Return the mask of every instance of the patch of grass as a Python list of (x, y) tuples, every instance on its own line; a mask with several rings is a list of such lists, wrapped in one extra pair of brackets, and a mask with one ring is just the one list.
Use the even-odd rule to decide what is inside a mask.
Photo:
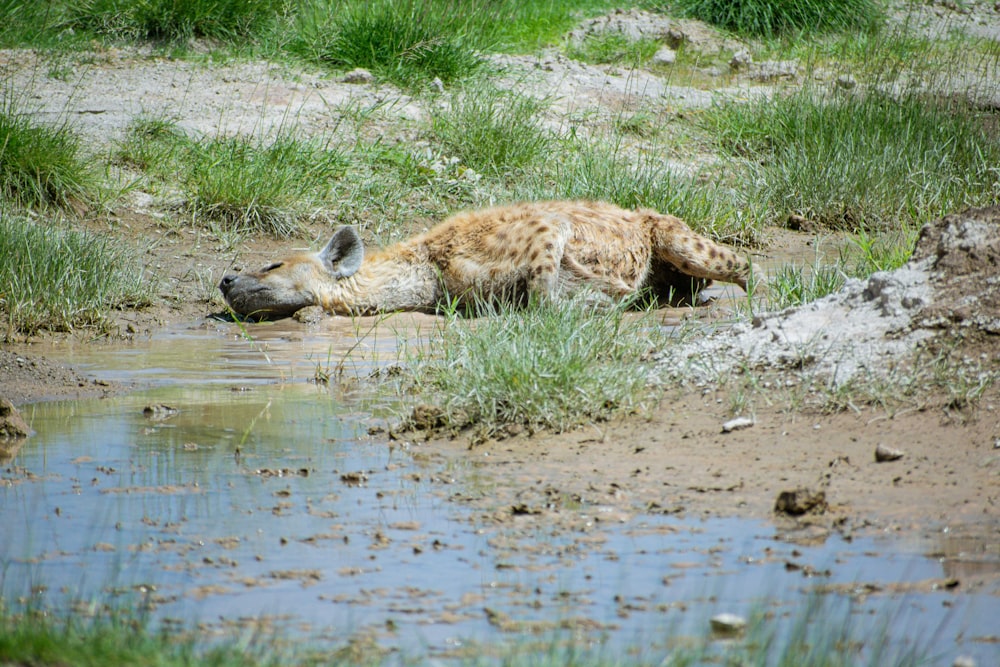
[(567, 48), (567, 55), (572, 58), (594, 64), (605, 64), (614, 63), (638, 66), (650, 60), (660, 48), (661, 44), (654, 39), (644, 38), (637, 40), (630, 40), (625, 35), (609, 32), (606, 32), (588, 36), (583, 40), (577, 43), (571, 43)]
[(12, 95), (8, 95), (0, 108), (0, 197), (17, 205), (37, 208), (51, 205), (66, 208), (74, 204), (90, 204), (97, 198), (99, 180), (83, 155), (80, 140), (66, 123), (51, 127), (35, 124), (16, 107)]
[(8, 339), (15, 334), (32, 334), (41, 330), (66, 331), (81, 327), (95, 327), (103, 333), (111, 333), (108, 312), (120, 308), (134, 308), (149, 304), (155, 288), (134, 251), (103, 236), (91, 233), (57, 229), (50, 224), (40, 225), (17, 216), (0, 215), (0, 312), (4, 313)]
[(845, 285), (846, 275), (839, 264), (817, 264), (810, 267), (792, 264), (783, 264), (767, 279), (767, 293), (762, 310), (776, 311), (814, 301), (840, 290)]
[(459, 158), (463, 164), (479, 172), (496, 177), (507, 177), (550, 157), (553, 135), (541, 125), (541, 117), (548, 103), (519, 93), (480, 84), (452, 95), (448, 109), (434, 115), (431, 124), (432, 131), (446, 151)]
[(128, 612), (102, 612), (93, 617), (79, 617), (57, 618), (46, 612), (29, 610), (16, 614), (0, 608), (0, 658), (5, 664), (44, 665), (155, 665), (162, 667), (192, 667), (196, 666), (229, 667), (258, 667), (283, 664), (258, 646), (243, 646), (232, 643), (209, 645), (195, 640), (194, 635), (184, 638), (168, 633), (153, 632), (144, 618)]
[(910, 258), (919, 231), (914, 227), (905, 226), (901, 229), (878, 232), (863, 229), (849, 236), (834, 261), (824, 261), (818, 252), (815, 261), (809, 265), (789, 263), (778, 267), (766, 280), (767, 290), (762, 294), (755, 292), (749, 296), (751, 312), (780, 310), (814, 301), (839, 291), (845, 284), (848, 278), (866, 279), (874, 273), (882, 271), (892, 271), (903, 266)]
[(915, 226), (904, 223), (900, 228), (878, 232), (866, 229), (860, 229), (849, 237), (849, 245), (841, 254), (841, 262), (848, 266), (851, 276), (858, 278), (864, 278), (878, 271), (891, 271), (902, 267), (911, 257), (920, 230)]
[(228, 42), (236, 42), (259, 35), (270, 29), (279, 16), (288, 11), (292, 3), (288, 0), (145, 0), (138, 2), (131, 0), (84, 0), (73, 3), (66, 21), (68, 27), (80, 29), (117, 40), (155, 40), (174, 43), (182, 43), (194, 38), (208, 38)]
[(511, 52), (533, 52), (545, 46), (556, 44), (585, 17), (597, 16), (622, 6), (612, 0), (568, 0), (560, 2), (544, 1), (501, 0), (493, 2), (497, 9), (493, 15), (483, 15), (489, 22), (489, 27), (500, 50)]
[(702, 20), (718, 27), (744, 36), (759, 37), (831, 31), (871, 30), (882, 20), (882, 10), (879, 4), (873, 0), (839, 0), (833, 3), (822, 0), (677, 0), (670, 5), (681, 15)]
[[(880, 616), (859, 621), (841, 595), (815, 593), (799, 608), (778, 618), (760, 609), (751, 614), (745, 631), (726, 638), (699, 632), (683, 635), (676, 629), (666, 628), (667, 649), (639, 638), (618, 654), (563, 632), (531, 632), (535, 621), (525, 621), (521, 630), (511, 629), (504, 638), (483, 641), (469, 640), (448, 659), (452, 664), (473, 667), (487, 665), (596, 667), (657, 665), (675, 667), (710, 664), (733, 665), (774, 665), (780, 667), (841, 667), (845, 666), (912, 667), (929, 664), (930, 643), (893, 636), (891, 630), (901, 622)], [(134, 612), (92, 603), (78, 605), (78, 614), (66, 616), (47, 609), (0, 604), (0, 662), (13, 665), (155, 665), (159, 667), (251, 667), (332, 665), (413, 665), (436, 664), (436, 658), (426, 652), (402, 652), (385, 647), (369, 633), (347, 634), (340, 645), (331, 648), (328, 636), (315, 642), (298, 638), (286, 641), (262, 631), (241, 639), (213, 638), (195, 628), (176, 627), (156, 629), (145, 611)]]
[(283, 130), (270, 142), (247, 135), (199, 139), (188, 138), (170, 119), (140, 118), (131, 126), (119, 151), (119, 158), (181, 188), (187, 198), (186, 206), (194, 214), (229, 231), (261, 231), (277, 236), (288, 235), (298, 230), (298, 220), (308, 206), (324, 200), (346, 168), (346, 156), (322, 140), (301, 139), (291, 130)]
[(470, 424), (488, 435), (510, 424), (560, 431), (585, 422), (637, 410), (652, 397), (642, 360), (664, 343), (667, 336), (650, 315), (629, 313), (623, 305), (596, 309), (582, 297), (565, 303), (532, 303), (524, 308), (502, 305), (491, 308), (488, 317), (468, 321), (450, 315), (433, 336), (429, 352), (415, 352), (416, 380), (420, 393), (438, 395), (451, 425), (459, 428)]
[(367, 68), (379, 77), (407, 88), (415, 88), (429, 83), (436, 78), (448, 83), (467, 77), (481, 68), (485, 62), (479, 53), (489, 45), (489, 34), (469, 29), (470, 15), (476, 11), (489, 11), (488, 2), (461, 3), (454, 0), (378, 0), (374, 2), (338, 2), (334, 0), (311, 0), (297, 16), (297, 38), (292, 48), (310, 60), (329, 64), (339, 68)]
[(34, 0), (0, 0), (0, 48), (9, 48), (23, 46), (38, 47), (52, 43), (55, 37), (56, 28), (64, 18), (65, 8), (54, 2), (38, 2)]
[(638, 111), (631, 114), (621, 114), (615, 118), (613, 124), (616, 131), (623, 134), (631, 135), (642, 138), (647, 138), (657, 136), (663, 129), (656, 116), (644, 111)]
[(755, 184), (754, 198), (770, 210), (776, 223), (794, 212), (833, 228), (852, 230), (898, 228), (900, 221), (918, 224), (958, 208), (975, 204), (986, 205), (1000, 196), (1000, 141), (986, 131), (973, 112), (960, 101), (947, 102), (908, 94), (897, 99), (874, 91), (859, 95), (825, 96), (808, 87), (787, 97), (721, 106), (701, 116), (707, 129), (717, 137), (722, 149), (745, 160), (745, 182)]

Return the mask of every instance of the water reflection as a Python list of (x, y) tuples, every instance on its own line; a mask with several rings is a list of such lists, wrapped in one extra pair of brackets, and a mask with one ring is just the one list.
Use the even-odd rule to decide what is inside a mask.
[[(149, 388), (109, 399), (37, 404), (22, 411), (37, 433), (0, 470), (0, 506), (5, 524), (0, 555), (3, 598), (42, 596), (48, 601), (145, 597), (158, 617), (221, 627), (268, 618), (283, 632), (338, 641), (360, 631), (410, 651), (445, 651), (471, 639), (494, 640), (519, 632), (565, 631), (598, 643), (654, 647), (667, 641), (667, 631), (701, 635), (712, 612), (770, 610), (776, 623), (789, 623), (819, 589), (828, 590), (845, 617), (889, 619), (888, 636), (900, 646), (927, 645), (944, 656), (973, 655), (983, 665), (995, 663), (995, 645), (977, 639), (997, 636), (997, 587), (958, 596), (946, 580), (966, 576), (969, 559), (954, 555), (974, 553), (976, 567), (998, 569), (997, 540), (970, 542), (947, 537), (933, 545), (863, 539), (804, 546), (779, 541), (769, 525), (732, 519), (689, 521), (641, 515), (626, 522), (602, 520), (599, 507), (568, 509), (559, 522), (529, 515), (497, 522), (454, 501), (466, 484), (487, 488), (504, 480), (483, 478), (483, 470), (464, 470), (426, 446), (403, 447), (366, 433), (397, 411), (396, 398), (357, 386), (348, 394), (312, 382), (317, 355), (358, 347), (354, 330), (306, 332), (276, 327), (256, 329), (252, 345), (231, 325), (215, 324), (126, 349), (79, 352), (72, 363)], [(396, 361), (395, 340), (387, 335), (364, 352), (371, 367)], [(354, 369), (363, 378), (370, 367)]]

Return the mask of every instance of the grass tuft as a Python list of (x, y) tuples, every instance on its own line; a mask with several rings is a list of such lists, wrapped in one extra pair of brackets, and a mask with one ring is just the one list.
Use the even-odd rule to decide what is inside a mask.
[(678, 0), (671, 5), (682, 15), (699, 19), (723, 29), (745, 36), (756, 37), (770, 37), (800, 33), (817, 33), (834, 31), (872, 30), (879, 24), (882, 18), (882, 11), (879, 4), (873, 0), (838, 0), (834, 2), (823, 0)]
[(80, 140), (65, 123), (55, 128), (34, 124), (16, 108), (9, 96), (0, 107), (0, 197), (17, 205), (37, 208), (51, 205), (67, 208), (74, 204), (88, 204), (96, 199), (99, 178), (90, 168), (82, 155)]
[(131, 126), (119, 151), (119, 158), (168, 182), (176, 182), (184, 192), (191, 212), (229, 231), (261, 231), (276, 236), (290, 235), (298, 230), (298, 219), (307, 205), (325, 199), (346, 168), (346, 157), (323, 141), (300, 139), (293, 131), (284, 130), (268, 144), (257, 137), (243, 135), (195, 140), (188, 137), (170, 120), (155, 118), (140, 118)]
[(432, 120), (432, 131), (445, 148), (450, 151), (466, 165), (479, 172), (498, 177), (506, 177), (537, 164), (549, 155), (554, 138), (539, 122), (547, 103), (518, 93), (485, 86), (475, 86), (453, 95), (448, 109), (435, 115)]
[[(297, 15), (297, 50), (309, 59), (342, 68), (367, 68), (379, 77), (408, 88), (426, 85), (436, 78), (448, 83), (467, 77), (481, 68), (485, 62), (479, 52), (488, 45), (489, 33), (471, 31), (466, 27), (473, 9), (454, 0), (385, 0), (341, 3), (330, 0), (313, 0)], [(478, 10), (489, 11), (482, 3), (473, 3)]]
[(747, 182), (760, 184), (754, 196), (782, 223), (793, 212), (833, 228), (850, 230), (899, 228), (899, 223), (921, 223), (970, 204), (988, 205), (1000, 195), (1000, 143), (964, 104), (905, 95), (898, 99), (873, 91), (862, 95), (824, 96), (807, 87), (789, 96), (743, 104), (727, 104), (704, 114), (705, 124), (726, 151), (745, 160)]
[(632, 40), (621, 34), (610, 32), (604, 32), (588, 36), (579, 42), (570, 44), (567, 49), (567, 55), (572, 58), (594, 64), (624, 64), (638, 66), (648, 61), (654, 56), (661, 46), (660, 42), (654, 39), (646, 38)]
[(581, 143), (568, 145), (558, 159), (549, 160), (544, 170), (534, 174), (534, 180), (526, 179), (520, 184), (530, 193), (524, 198), (585, 199), (610, 201), (626, 209), (646, 207), (681, 217), (696, 230), (724, 242), (748, 245), (759, 243), (762, 231), (764, 215), (760, 207), (721, 179), (699, 174), (682, 173), (672, 169), (656, 155), (633, 156), (621, 149), (620, 144)]
[(31, 335), (41, 330), (66, 331), (81, 327), (95, 327), (105, 333), (110, 333), (109, 312), (117, 308), (136, 308), (150, 303), (154, 288), (134, 252), (107, 237), (86, 232), (66, 231), (40, 225), (18, 217), (3, 214), (0, 218), (0, 310), (6, 317), (7, 337), (17, 333)]
[(156, 40), (174, 43), (182, 43), (195, 38), (207, 38), (230, 42), (236, 42), (264, 33), (291, 4), (289, 0), (162, 0), (85, 0), (72, 6), (66, 23), (70, 28), (87, 30), (99, 35), (121, 40)]
[(470, 424), (490, 435), (508, 424), (561, 431), (584, 422), (636, 410), (653, 396), (641, 361), (665, 342), (666, 336), (650, 314), (632, 314), (623, 306), (596, 309), (581, 298), (564, 303), (533, 303), (522, 309), (511, 306), (491, 306), (489, 316), (469, 321), (451, 315), (432, 337), (432, 353), (417, 353), (416, 380), (420, 389), (440, 396), (451, 425), (459, 428)]

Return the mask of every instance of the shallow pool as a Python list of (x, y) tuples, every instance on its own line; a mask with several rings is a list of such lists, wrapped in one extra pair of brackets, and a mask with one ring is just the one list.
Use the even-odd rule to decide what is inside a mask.
[(148, 604), (155, 619), (218, 634), (252, 630), (339, 644), (362, 635), (407, 653), (447, 655), (471, 643), (519, 641), (518, 637), (565, 634), (586, 645), (647, 651), (665, 649), (680, 636), (708, 634), (708, 618), (716, 613), (761, 614), (780, 634), (813, 605), (823, 605), (825, 618), (854, 626), (862, 637), (879, 637), (897, 651), (915, 647), (949, 664), (958, 655), (974, 656), (980, 665), (999, 664), (1000, 600), (995, 589), (969, 593), (949, 588), (961, 575), (950, 555), (971, 548), (984, 556), (975, 562), (997, 572), (1000, 535), (965, 545), (946, 535), (907, 543), (888, 537), (829, 538), (814, 544), (790, 541), (767, 523), (734, 519), (692, 520), (642, 515), (623, 517), (586, 505), (568, 510), (557, 526), (536, 515), (499, 522), (454, 500), (466, 486), (498, 484), (435, 452), (432, 445), (406, 445), (390, 440), (378, 429), (404, 410), (396, 392), (367, 376), (398, 363), (397, 339), (419, 340), (425, 321), (411, 319), (375, 334), (365, 323), (313, 331), (293, 324), (254, 327), (252, 342), (231, 322), (174, 330), (141, 344), (62, 351), (67, 361), (98, 377), (137, 385), (135, 390), (112, 398), (34, 404), (21, 410), (35, 432), (0, 469), (2, 596), (55, 604)]

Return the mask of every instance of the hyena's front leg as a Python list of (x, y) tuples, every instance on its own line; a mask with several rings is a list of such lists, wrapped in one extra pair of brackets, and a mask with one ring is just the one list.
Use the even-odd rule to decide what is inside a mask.
[(646, 215), (646, 224), (649, 225), (653, 252), (658, 258), (671, 264), (683, 273), (695, 277), (734, 283), (745, 289), (750, 270), (750, 263), (730, 249), (694, 232), (681, 220), (672, 216), (660, 214), (654, 211), (643, 211)]

